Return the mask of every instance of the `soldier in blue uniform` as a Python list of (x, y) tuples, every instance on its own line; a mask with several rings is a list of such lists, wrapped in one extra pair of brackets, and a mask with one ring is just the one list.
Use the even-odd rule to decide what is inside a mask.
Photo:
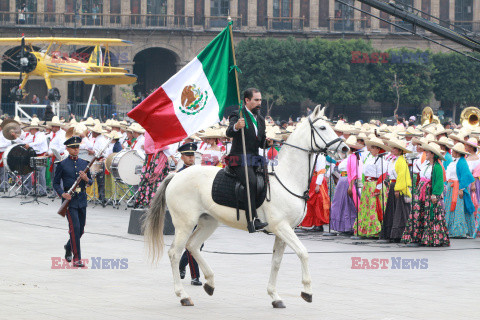
[[(69, 154), (69, 156), (58, 164), (56, 169), (53, 183), (53, 187), (57, 194), (64, 199), (71, 200), (66, 214), (68, 221), (70, 238), (64, 247), (65, 251), (65, 259), (70, 262), (72, 259), (72, 251), (73, 253), (74, 267), (84, 267), (81, 258), (80, 239), (83, 234), (86, 218), (87, 196), (85, 188), (93, 183), (89, 172), (84, 172), (89, 162), (78, 157), (81, 138), (74, 136), (65, 141), (66, 149)], [(72, 195), (68, 194), (68, 190), (74, 185), (79, 176), (82, 180)]]
[[(191, 284), (194, 285), (201, 286), (202, 282), (199, 280), (200, 276), (199, 265), (187, 249), (181, 257), (180, 264), (180, 275), (183, 280), (185, 276), (185, 269), (188, 263), (190, 269), (191, 279)], [(192, 143), (186, 143), (178, 148), (178, 150), (181, 154), (181, 158), (184, 163), (183, 167), (177, 171), (179, 172), (195, 164), (195, 152), (197, 148), (196, 144)]]

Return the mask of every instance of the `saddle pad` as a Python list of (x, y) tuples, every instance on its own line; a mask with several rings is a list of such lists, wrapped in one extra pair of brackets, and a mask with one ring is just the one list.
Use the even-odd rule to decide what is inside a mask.
[[(225, 206), (233, 208), (237, 208), (237, 197), (235, 192), (235, 188), (237, 181), (233, 176), (226, 174), (224, 168), (217, 173), (217, 174), (214, 180), (212, 188), (212, 197), (215, 203)], [(262, 175), (257, 175), (257, 185), (256, 208), (259, 208), (263, 203), (266, 197), (266, 188), (263, 187), (264, 185), (263, 181), (264, 179)], [(245, 189), (241, 185), (240, 192), (241, 196), (238, 200), (239, 209), (244, 210), (247, 208), (246, 199), (244, 200)]]

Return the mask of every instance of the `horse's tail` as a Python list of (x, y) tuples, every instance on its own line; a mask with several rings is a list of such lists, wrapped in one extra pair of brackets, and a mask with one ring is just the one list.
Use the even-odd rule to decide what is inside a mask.
[(166, 204), (165, 193), (168, 185), (174, 176), (174, 174), (169, 174), (163, 181), (158, 188), (143, 223), (144, 238), (148, 245), (149, 249), (149, 254), (153, 263), (157, 262), (163, 254), (164, 244), (163, 231), (166, 212)]

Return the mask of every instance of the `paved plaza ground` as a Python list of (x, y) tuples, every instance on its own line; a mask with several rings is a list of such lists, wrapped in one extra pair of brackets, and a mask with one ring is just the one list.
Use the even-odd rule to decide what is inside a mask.
[[(251, 234), (221, 226), (205, 244), (203, 254), (214, 270), (216, 288), (213, 296), (208, 296), (201, 287), (190, 286), (189, 272), (183, 282), (194, 303), (195, 307), (182, 307), (174, 293), (170, 264), (166, 253), (157, 267), (148, 263), (142, 236), (128, 234), (129, 211), (98, 207), (88, 209), (86, 230), (81, 242), (83, 258), (128, 259), (127, 269), (92, 269), (92, 262), (88, 262), (88, 269), (52, 269), (52, 258), (64, 256), (63, 246), (67, 239), (67, 221), (56, 214), (60, 202), (48, 200), (48, 205), (34, 204), (19, 205), (20, 198), (8, 199), (0, 198), (0, 319), (7, 319), (143, 319), (469, 319), (476, 319), (480, 313), (480, 240), (453, 240), (450, 248), (410, 248), (395, 244), (379, 244), (371, 240), (354, 241), (345, 237), (324, 237), (319, 233), (303, 233), (299, 235), (311, 254), (309, 263), (313, 281), (313, 303), (309, 304), (299, 297), (302, 290), (300, 264), (298, 258), (288, 249), (280, 269), (278, 289), (287, 309), (273, 309), (266, 289), (270, 271), (271, 254), (274, 237), (263, 233)], [(386, 269), (352, 269), (352, 260), (356, 257), (363, 259), (389, 259), (384, 263)], [(404, 269), (413, 262), (407, 259), (424, 259), (416, 269)], [(166, 236), (166, 244), (171, 243), (173, 236)], [(365, 262), (360, 261), (356, 266), (363, 266)]]

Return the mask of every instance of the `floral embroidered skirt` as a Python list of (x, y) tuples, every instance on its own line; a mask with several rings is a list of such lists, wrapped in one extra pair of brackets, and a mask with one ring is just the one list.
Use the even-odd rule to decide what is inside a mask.
[[(358, 221), (356, 221), (353, 227), (355, 234), (357, 234), (357, 222), (358, 224), (358, 236), (372, 237), (377, 236), (381, 230), (381, 220), (383, 216), (383, 211), (385, 207), (387, 198), (385, 186), (382, 191), (378, 196), (373, 195), (376, 188), (376, 181), (366, 181), (362, 189), (358, 217)], [(382, 203), (382, 198), (383, 200), (383, 206)]]
[(447, 225), (450, 238), (457, 237), (472, 237), (474, 233), (475, 225), (475, 221), (474, 214), (468, 214), (465, 210), (464, 205), (464, 201), (458, 195), (456, 205), (452, 212), (451, 207), (453, 192), (453, 188), (450, 183), (448, 183), (445, 194), (445, 218)]
[(135, 204), (135, 207), (141, 207), (148, 208), (151, 200), (155, 194), (157, 189), (160, 184), (168, 174), (167, 158), (163, 151), (159, 151), (154, 155), (149, 156), (148, 154), (145, 159), (144, 164), (142, 170), (141, 180), (139, 186), (139, 190)]
[(420, 181), (418, 187), (413, 189), (413, 198), (412, 209), (408, 217), (407, 224), (404, 232), (402, 237), (402, 241), (406, 243), (420, 243), (422, 237), (423, 231), (424, 222), (426, 213), (425, 210), (425, 202), (420, 200), (420, 195), (419, 190), (421, 190), (427, 182), (425, 181)]

